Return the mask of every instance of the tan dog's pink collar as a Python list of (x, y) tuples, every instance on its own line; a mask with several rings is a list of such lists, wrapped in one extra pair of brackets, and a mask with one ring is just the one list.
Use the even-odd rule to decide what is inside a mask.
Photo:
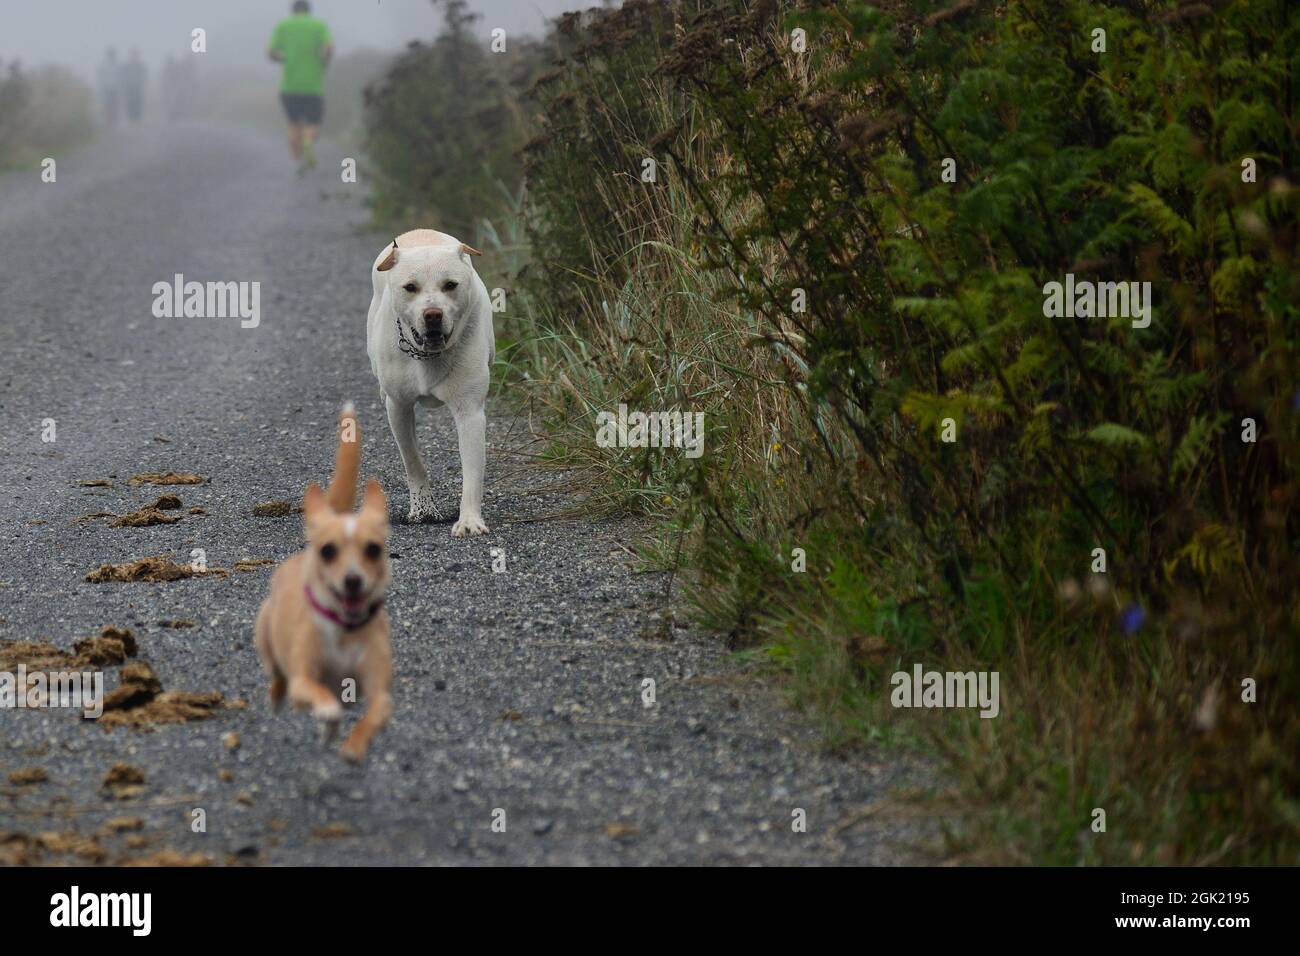
[(384, 603), (384, 598), (380, 597), (370, 605), (365, 617), (355, 622), (349, 622), (334, 611), (320, 604), (312, 592), (310, 586), (305, 584), (304, 592), (311, 607), (322, 616), (341, 627), (349, 631), (358, 629), (369, 623)]

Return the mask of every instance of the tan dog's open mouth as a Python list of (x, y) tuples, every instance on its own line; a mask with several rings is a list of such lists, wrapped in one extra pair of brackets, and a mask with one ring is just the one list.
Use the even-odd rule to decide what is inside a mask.
[(331, 587), (331, 594), (349, 616), (355, 616), (370, 603), (370, 594), (364, 592), (350, 596)]

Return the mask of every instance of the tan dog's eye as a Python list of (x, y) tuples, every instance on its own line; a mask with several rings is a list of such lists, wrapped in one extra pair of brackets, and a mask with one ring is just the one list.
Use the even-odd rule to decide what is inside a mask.
[(377, 543), (371, 542), (366, 545), (365, 552), (366, 558), (373, 561), (378, 559), (382, 553), (382, 547)]
[(409, 293), (414, 293), (418, 291), (418, 287), (414, 282), (409, 282), (403, 286), (404, 290)]
[(337, 557), (338, 549), (333, 543), (327, 543), (320, 548), (319, 553), (322, 560), (326, 563), (332, 562)]
[(444, 291), (450, 291), (458, 287), (458, 283), (454, 280), (449, 280), (444, 283), (442, 287)]

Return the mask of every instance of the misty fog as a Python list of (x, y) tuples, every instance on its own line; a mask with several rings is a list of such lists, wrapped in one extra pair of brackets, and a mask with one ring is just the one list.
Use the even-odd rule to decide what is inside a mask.
[[(189, 54), (191, 29), (206, 29), (208, 65), (220, 69), (237, 68), (264, 71), (268, 85), (276, 83), (279, 70), (266, 60), (265, 49), (274, 24), (289, 14), (291, 0), (43, 0), (34, 4), (5, 0), (0, 42), (0, 62), (19, 61), (29, 67), (51, 64), (64, 65), (89, 82), (107, 47), (115, 47), (121, 56), (136, 48), (152, 70), (169, 55)], [(362, 50), (398, 50), (414, 39), (430, 39), (438, 33), (442, 14), (429, 0), (314, 0), (311, 11), (329, 24), (339, 56)], [(486, 38), (495, 27), (505, 28), (507, 35), (541, 35), (545, 21), (565, 11), (600, 4), (578, 0), (470, 0), (471, 9), (483, 16), (477, 26)]]

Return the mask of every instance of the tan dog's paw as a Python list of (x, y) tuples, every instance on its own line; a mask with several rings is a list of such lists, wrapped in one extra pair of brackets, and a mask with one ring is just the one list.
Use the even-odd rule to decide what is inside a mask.
[(328, 701), (316, 701), (312, 707), (312, 716), (319, 720), (329, 723), (337, 724), (342, 719), (343, 713), (341, 704), (336, 700), (332, 699)]
[(364, 724), (357, 724), (338, 750), (344, 760), (359, 763), (365, 759), (365, 753), (370, 743), (370, 735), (365, 730)]
[(453, 526), (452, 535), (457, 538), (487, 533), (489, 529), (480, 516), (476, 515), (462, 516)]
[(345, 760), (352, 763), (359, 763), (365, 759), (365, 744), (359, 744), (349, 736), (348, 739), (343, 741), (342, 747), (338, 749), (339, 755)]

